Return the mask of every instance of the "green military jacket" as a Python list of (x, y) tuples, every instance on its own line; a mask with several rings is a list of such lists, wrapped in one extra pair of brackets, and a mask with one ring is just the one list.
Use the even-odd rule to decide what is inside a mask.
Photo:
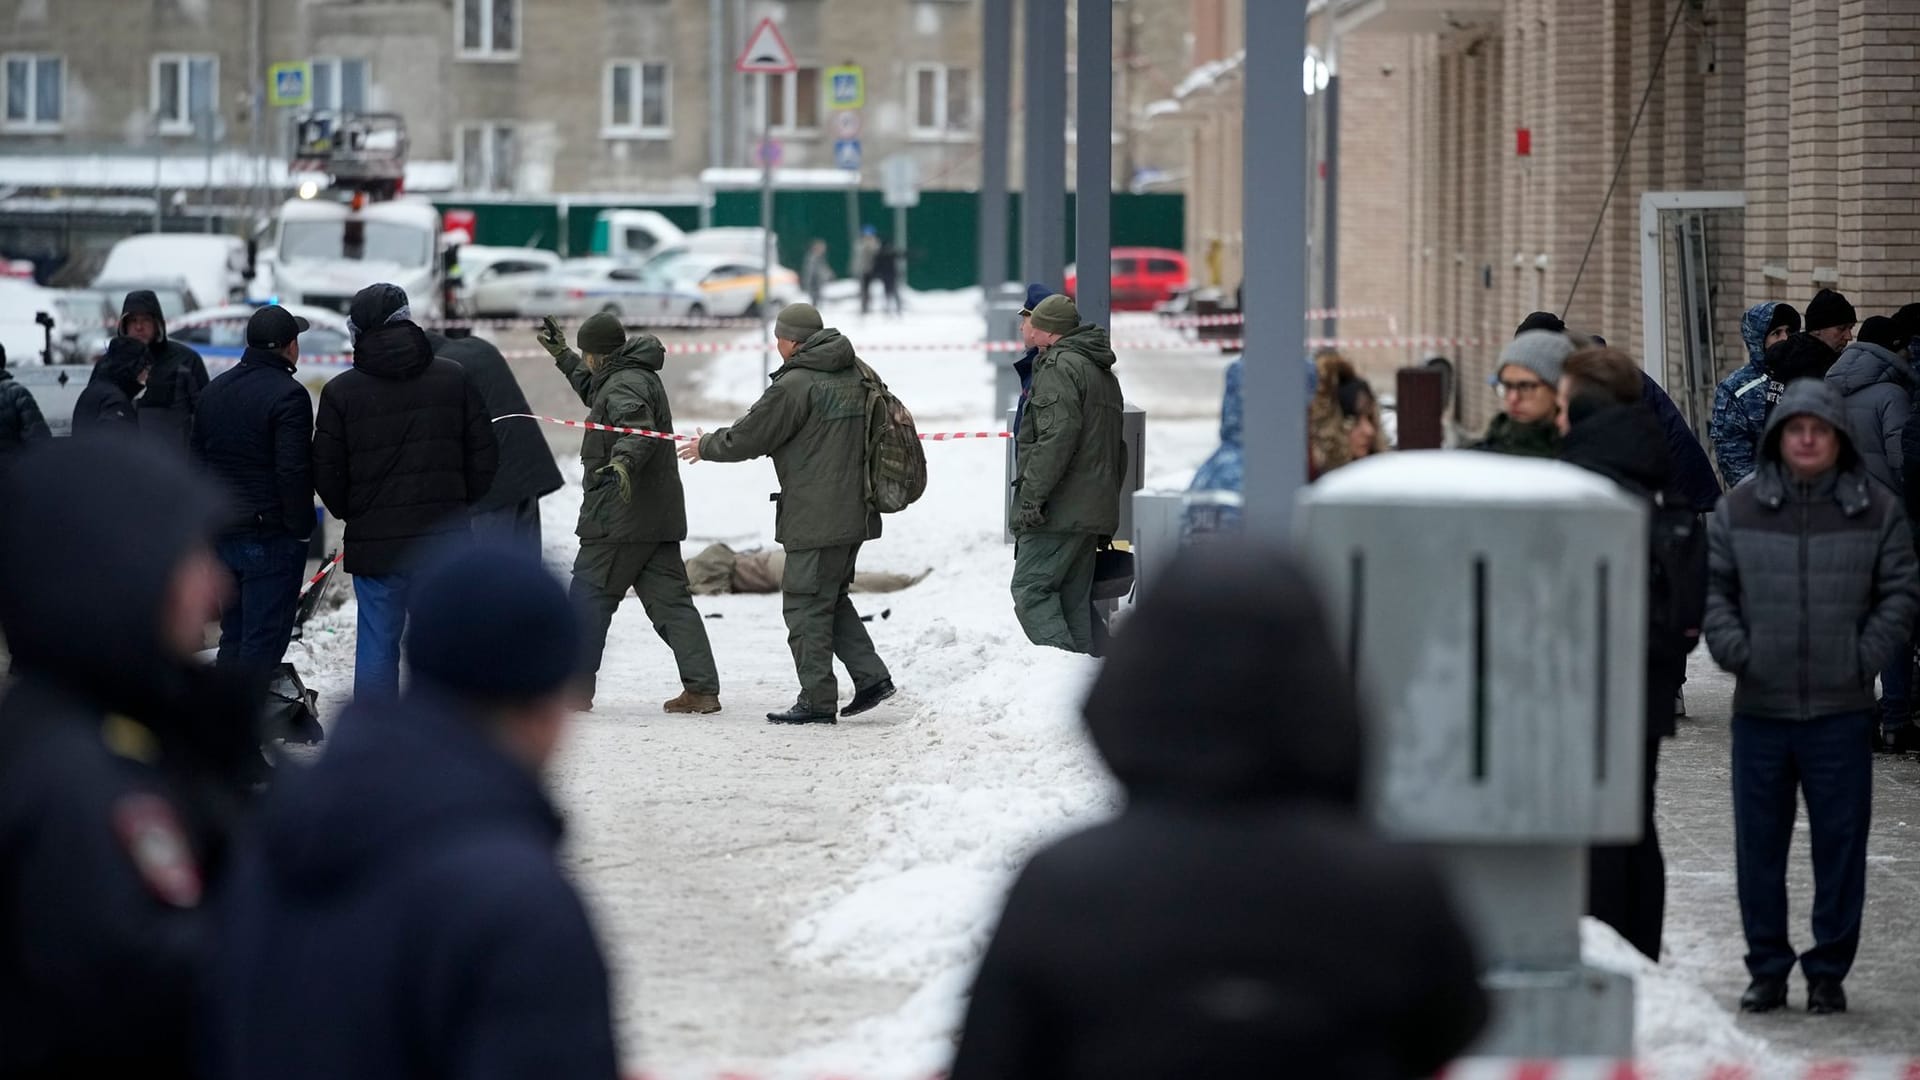
[[(650, 437), (589, 430), (581, 443), (585, 493), (576, 531), (584, 544), (678, 542), (687, 536), (684, 495), (673, 443)], [(579, 355), (571, 351), (555, 360), (589, 411), (590, 422), (671, 433), (674, 421), (659, 373), (665, 362), (664, 345), (654, 335), (638, 334), (603, 361), (598, 371), (590, 372)], [(617, 475), (600, 471), (616, 460), (626, 464), (633, 488), (631, 501), (622, 501)]]
[(1116, 361), (1107, 332), (1096, 325), (1082, 325), (1039, 354), (1035, 361), (1027, 410), (1018, 435), (1016, 504), (1040, 506), (1045, 523), (1027, 531), (1085, 533), (1110, 537), (1118, 528), (1120, 491), (1125, 477), (1122, 389), (1112, 371)]
[(775, 540), (793, 551), (855, 544), (881, 536), (880, 518), (867, 501), (867, 390), (859, 373), (853, 344), (831, 327), (813, 334), (772, 377), (771, 385), (743, 418), (732, 426), (704, 436), (700, 444), (702, 460), (737, 462), (764, 456), (772, 457), (781, 489), (777, 497)]

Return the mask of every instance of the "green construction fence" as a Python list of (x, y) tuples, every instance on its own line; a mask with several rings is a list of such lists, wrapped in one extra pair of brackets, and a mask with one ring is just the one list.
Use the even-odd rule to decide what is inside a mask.
[[(539, 247), (575, 255), (589, 254), (594, 224), (601, 212), (614, 209), (653, 209), (688, 231), (699, 226), (699, 208), (685, 203), (663, 205), (644, 202), (447, 202), (437, 203), (441, 210), (466, 209), (475, 213), (475, 242), (483, 245)], [(919, 205), (906, 211), (909, 287), (921, 290), (954, 289), (977, 285), (978, 194), (964, 191), (921, 192)], [(798, 271), (813, 238), (827, 241), (830, 263), (842, 277), (850, 273), (852, 241), (859, 225), (872, 224), (883, 239), (894, 241), (896, 211), (886, 207), (879, 191), (860, 191), (857, 195), (858, 223), (850, 221), (849, 193), (844, 190), (776, 191), (773, 214), (781, 263)], [(1113, 245), (1184, 249), (1184, 195), (1115, 193), (1112, 198), (1111, 233)], [(711, 223), (716, 226), (756, 226), (760, 224), (760, 192), (750, 190), (715, 192)], [(1019, 279), (1020, 194), (1010, 194), (1007, 218), (1009, 233), (1008, 280)], [(1074, 193), (1066, 194), (1065, 250), (1071, 257), (1076, 209)]]

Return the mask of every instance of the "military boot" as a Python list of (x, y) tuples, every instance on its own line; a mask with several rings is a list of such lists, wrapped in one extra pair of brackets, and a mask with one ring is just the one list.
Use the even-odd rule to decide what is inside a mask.
[(683, 714), (708, 715), (722, 712), (722, 707), (718, 694), (704, 693), (687, 690), (675, 698), (664, 703), (664, 711), (669, 714)]

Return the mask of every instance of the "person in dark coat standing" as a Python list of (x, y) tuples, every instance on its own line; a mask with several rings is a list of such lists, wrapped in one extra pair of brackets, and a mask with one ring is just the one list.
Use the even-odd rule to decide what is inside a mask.
[[(493, 483), (473, 508), (473, 527), (477, 535), (496, 536), (516, 542), (537, 558), (542, 550), (539, 500), (564, 486), (552, 448), (536, 423), (522, 420), (493, 423), (499, 462)], [(486, 339), (471, 337), (452, 339), (428, 331), (426, 336), (436, 356), (456, 361), (478, 389), (489, 418), (528, 414), (533, 410), (501, 350)]]
[[(685, 499), (672, 443), (661, 439), (589, 429), (581, 443), (584, 494), (576, 532), (580, 539), (569, 591), (587, 622), (576, 706), (591, 709), (611, 620), (628, 590), (636, 594), (657, 634), (673, 650), (683, 692), (662, 705), (666, 713), (709, 715), (721, 711), (719, 677), (704, 624), (693, 600), (680, 546), (687, 534)], [(652, 334), (638, 333), (629, 338), (619, 318), (601, 312), (584, 321), (577, 332), (578, 354), (566, 346), (557, 323), (548, 319), (539, 340), (584, 405), (591, 423), (669, 433), (675, 424), (660, 373), (667, 359), (664, 345)]]
[[(1563, 437), (1561, 460), (1613, 480), (1624, 492), (1646, 502), (1651, 516), (1648, 570), (1649, 585), (1642, 785), (1642, 835), (1637, 843), (1598, 845), (1589, 848), (1588, 912), (1610, 925), (1651, 960), (1659, 961), (1665, 909), (1665, 864), (1658, 837), (1654, 806), (1661, 739), (1676, 735), (1674, 703), (1685, 676), (1687, 657), (1698, 644), (1706, 583), (1702, 526), (1679, 486), (1658, 422), (1641, 399), (1640, 366), (1617, 349), (1593, 348), (1577, 352), (1565, 362), (1560, 388)], [(1675, 615), (1683, 612), (1692, 616), (1676, 625)]]
[[(1789, 976), (1797, 963), (1807, 979), (1809, 1012), (1844, 1013), (1848, 1002), (1842, 986), (1858, 950), (1864, 907), (1873, 779), (1871, 737), (1875, 722), (1872, 674), (1885, 669), (1908, 640), (1920, 605), (1920, 576), (1910, 528), (1897, 498), (1869, 478), (1846, 426), (1843, 402), (1834, 387), (1812, 378), (1791, 383), (1769, 420), (1754, 477), (1725, 495), (1709, 526), (1710, 578), (1704, 634), (1715, 662), (1735, 676), (1732, 760), (1737, 883), (1751, 983), (1740, 1003), (1743, 1011), (1766, 1012), (1786, 1005)], [(1814, 864), (1813, 948), (1796, 955), (1789, 933), (1786, 876), (1800, 794), (1806, 801)]]
[(456, 361), (435, 357), (425, 333), (412, 321), (405, 291), (389, 283), (364, 288), (351, 303), (348, 326), (355, 339), (353, 368), (328, 381), (320, 398), (312, 451), (314, 485), (329, 512), (346, 523), (343, 568), (353, 576), (357, 603), (355, 695), (392, 695), (398, 692), (401, 639), (406, 627), (407, 593), (419, 547), (439, 537), (470, 531), (470, 512), (489, 490), (498, 466), (498, 447), (480, 391)]
[(39, 407), (31, 392), (23, 385), (16, 381), (8, 370), (5, 347), (0, 345), (0, 457), (34, 442), (50, 438), (50, 432)]
[(1028, 346), (1024, 354), (1012, 364), (1021, 384), (1021, 393), (1017, 402), (1012, 432), (1017, 437), (1025, 417), (1031, 393), (1034, 364), (1041, 350), (1027, 341), (1029, 324), (1034, 309), (1049, 296), (1053, 295), (1058, 291), (1039, 283), (1030, 283), (1027, 288), (1025, 303), (1020, 312), (1022, 342)]
[(313, 401), (310, 392), (293, 377), (300, 355), (298, 337), (310, 324), (276, 304), (255, 310), (245, 329), (246, 348), (238, 364), (215, 379), (201, 396), (191, 440), (195, 456), (227, 489), (234, 515), (216, 546), (221, 560), (236, 583), (236, 593), (223, 616), (217, 662), (270, 671), (281, 663), (292, 635), (310, 535), (315, 524), (311, 455)]
[(789, 643), (801, 689), (793, 708), (766, 717), (777, 724), (833, 724), (839, 715), (834, 659), (838, 656), (854, 683), (855, 694), (843, 711), (848, 717), (865, 713), (895, 695), (896, 688), (849, 596), (862, 544), (880, 537), (883, 524), (867, 495), (868, 385), (853, 344), (837, 330), (824, 327), (818, 311), (805, 303), (784, 307), (774, 327), (782, 362), (760, 400), (736, 424), (683, 444), (678, 456), (689, 464), (701, 461), (740, 462), (763, 456), (772, 458), (781, 490), (776, 496), (775, 538), (787, 553), (780, 586)]
[(225, 511), (181, 455), (156, 454), (131, 431), (43, 442), (20, 453), (0, 478), (0, 626), (12, 650), (12, 679), (0, 696), (0, 1077), (198, 1077), (193, 1060), (197, 976), (207, 958), (212, 925), (205, 905), (223, 879), (228, 843), (259, 756), (254, 721), (258, 699), (242, 681), (192, 662), (224, 591), (223, 573), (209, 545)]
[(73, 436), (82, 437), (106, 430), (137, 431), (141, 422), (134, 401), (149, 381), (151, 353), (139, 340), (125, 336), (117, 336), (109, 342), (104, 356), (95, 363), (87, 385), (76, 400), (71, 429)]
[(1392, 845), (1371, 830), (1359, 805), (1365, 738), (1357, 701), (1310, 580), (1292, 560), (1280, 555), (1228, 545), (1180, 554), (1114, 647), (1084, 706), (1088, 733), (1128, 796), (1120, 815), (1041, 850), (1018, 875), (978, 972), (950, 1080), (1120, 1080), (1297, 1076), (1333, 1080), (1429, 1077), (1469, 1046), (1486, 1024), (1489, 1008), (1471, 941), (1438, 870), (1418, 848)]
[(568, 724), (567, 688), (578, 654), (577, 619), (559, 583), (534, 558), (515, 548), (467, 547), (422, 571), (412, 595), (413, 625), (405, 644), (414, 679), (403, 699), (355, 702), (341, 717), (330, 751), (269, 794), (258, 831), (239, 855), (224, 903), (211, 981), (210, 1071), (215, 1080), (354, 1078), (358, 1080), (501, 1080), (538, 1077), (616, 1080), (618, 1072), (606, 966), (583, 904), (557, 862), (563, 823), (541, 780)]
[(210, 381), (203, 359), (194, 349), (168, 338), (164, 314), (156, 294), (149, 290), (134, 290), (125, 296), (119, 332), (141, 341), (149, 353), (151, 370), (146, 391), (139, 401), (142, 433), (158, 437), (186, 453), (189, 447), (189, 437), (199, 397)]

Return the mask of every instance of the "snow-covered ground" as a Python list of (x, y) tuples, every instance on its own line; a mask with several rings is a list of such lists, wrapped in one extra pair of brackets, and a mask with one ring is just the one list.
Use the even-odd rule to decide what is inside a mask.
[[(1080, 732), (1078, 704), (1097, 666), (1089, 659), (1031, 647), (1016, 625), (1006, 591), (1012, 552), (1001, 540), (1004, 441), (929, 443), (930, 489), (919, 505), (886, 521), (886, 537), (864, 549), (863, 568), (932, 574), (907, 592), (855, 598), (903, 694), (875, 712), (830, 728), (776, 729), (762, 715), (790, 703), (796, 691), (777, 596), (700, 598), (722, 675), (725, 713), (707, 718), (666, 718), (658, 704), (679, 691), (670, 655), (632, 601), (616, 616), (594, 713), (581, 718), (553, 783), (571, 822), (568, 851), (613, 963), (626, 1062), (668, 1080), (730, 1070), (760, 1076), (929, 1077), (948, 1062), (969, 978), (1011, 876), (1037, 844), (1113, 810), (1117, 794)], [(1221, 358), (1198, 353), (1145, 358), (1157, 376), (1129, 396), (1163, 419), (1149, 422), (1149, 486), (1180, 486), (1214, 446)], [(1641, 982), (1642, 1047), (1657, 1058), (1702, 1054), (1719, 1059), (1764, 1053), (1701, 989), (1632, 957), (1606, 930), (1589, 928), (1589, 951), (1597, 961), (1629, 965)], [(976, 351), (873, 353), (870, 357), (928, 431), (990, 428), (991, 367)], [(691, 534), (688, 555), (717, 540), (739, 548), (771, 543), (773, 471), (765, 461), (739, 465), (700, 464), (684, 470)], [(983, 328), (971, 295), (911, 297), (915, 309), (900, 320), (826, 312), (860, 344), (979, 340)], [(352, 681), (352, 603), (321, 618), (291, 656), (327, 701), (344, 701)], [(562, 573), (572, 560), (580, 465), (567, 460), (568, 486), (543, 503), (547, 559)], [(700, 377), (706, 401), (750, 402), (762, 383), (757, 353), (715, 358)], [(713, 428), (731, 417), (680, 417), (680, 429)], [(1125, 384), (1135, 359), (1123, 351), (1118, 372)]]

